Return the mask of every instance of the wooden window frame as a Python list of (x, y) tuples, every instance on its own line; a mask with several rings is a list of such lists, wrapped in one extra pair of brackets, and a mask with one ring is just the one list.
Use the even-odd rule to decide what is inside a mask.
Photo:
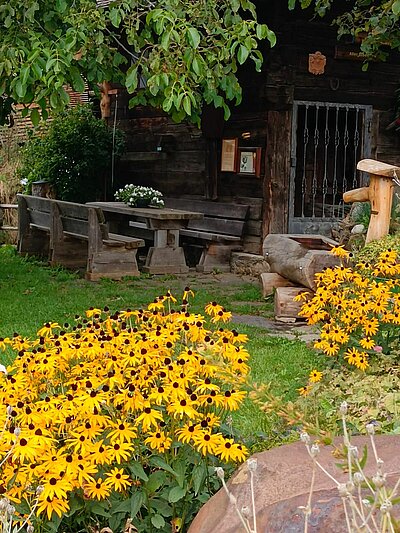
[[(246, 147), (242, 146), (238, 148), (237, 167), (237, 173), (244, 176), (251, 176), (260, 177), (261, 171), (261, 155), (262, 147)], [(243, 160), (246, 156), (246, 161)], [(251, 156), (249, 161), (249, 155)]]

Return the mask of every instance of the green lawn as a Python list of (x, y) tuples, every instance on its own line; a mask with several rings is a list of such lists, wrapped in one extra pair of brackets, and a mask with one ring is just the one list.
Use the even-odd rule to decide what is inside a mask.
[[(263, 300), (257, 282), (245, 282), (239, 279), (225, 284), (218, 275), (199, 276), (195, 273), (185, 278), (172, 276), (145, 276), (117, 281), (106, 280), (96, 283), (86, 281), (77, 274), (60, 269), (50, 268), (39, 262), (18, 257), (12, 247), (2, 246), (0, 250), (0, 337), (11, 336), (15, 331), (24, 336), (33, 337), (41, 325), (48, 321), (55, 321), (61, 324), (71, 321), (76, 314), (81, 314), (91, 306), (102, 307), (106, 305), (112, 310), (142, 307), (169, 289), (175, 295), (180, 297), (185, 286), (189, 285), (196, 294), (191, 310), (201, 313), (205, 304), (215, 300), (231, 311), (240, 314), (257, 314), (263, 316), (271, 316), (271, 303)], [(296, 394), (296, 388), (304, 384), (309, 371), (317, 364), (318, 356), (302, 342), (273, 337), (263, 328), (235, 325), (237, 329), (249, 336), (247, 347), (251, 355), (251, 379), (259, 383), (272, 382), (272, 388), (278, 394), (292, 399)], [(242, 408), (233, 418), (233, 427), (247, 439), (252, 439), (260, 445), (271, 446), (285, 439), (284, 428), (276, 417), (263, 414), (249, 399)]]

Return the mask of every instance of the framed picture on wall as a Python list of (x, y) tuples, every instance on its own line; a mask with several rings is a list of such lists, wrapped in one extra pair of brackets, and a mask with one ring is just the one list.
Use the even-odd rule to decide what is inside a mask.
[(236, 138), (222, 140), (221, 163), (221, 172), (236, 172), (237, 170), (238, 141), (239, 140)]
[(238, 168), (237, 173), (247, 175), (252, 175), (258, 177), (260, 176), (261, 164), (261, 147), (238, 147)]

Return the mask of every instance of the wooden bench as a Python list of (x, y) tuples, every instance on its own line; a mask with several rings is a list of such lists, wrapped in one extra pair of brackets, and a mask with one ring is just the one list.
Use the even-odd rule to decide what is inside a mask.
[(189, 221), (187, 228), (180, 230), (180, 240), (187, 244), (202, 247), (202, 253), (196, 269), (202, 272), (211, 272), (216, 269), (225, 272), (230, 270), (230, 260), (231, 252), (241, 250), (245, 225), (249, 210), (249, 205), (180, 198), (165, 198), (165, 206), (176, 209), (187, 209), (204, 214), (204, 218)]
[(124, 276), (135, 276), (139, 275), (136, 257), (138, 248), (144, 245), (144, 240), (112, 233), (109, 233), (102, 210), (97, 207), (91, 207), (86, 205), (26, 195), (18, 195), (19, 226), (18, 249), (20, 254), (39, 255), (46, 257), (52, 265), (60, 265), (74, 269), (86, 267), (86, 278), (94, 281), (104, 277), (115, 279), (120, 279)]

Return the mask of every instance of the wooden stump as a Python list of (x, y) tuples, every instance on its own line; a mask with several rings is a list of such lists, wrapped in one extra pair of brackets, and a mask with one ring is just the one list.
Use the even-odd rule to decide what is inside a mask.
[(32, 182), (32, 195), (44, 198), (55, 198), (53, 187), (50, 183), (44, 180), (39, 180), (41, 181)]
[(297, 319), (304, 319), (298, 314), (305, 300), (298, 301), (294, 301), (294, 298), (301, 293), (305, 292), (312, 296), (311, 291), (303, 287), (279, 287), (276, 290), (274, 303), (275, 319), (285, 321), (289, 320), (294, 322)]
[(279, 287), (290, 287), (294, 285), (291, 281), (283, 277), (276, 273), (260, 273), (260, 280), (262, 287), (262, 293), (264, 298), (265, 298), (273, 294), (274, 290)]

